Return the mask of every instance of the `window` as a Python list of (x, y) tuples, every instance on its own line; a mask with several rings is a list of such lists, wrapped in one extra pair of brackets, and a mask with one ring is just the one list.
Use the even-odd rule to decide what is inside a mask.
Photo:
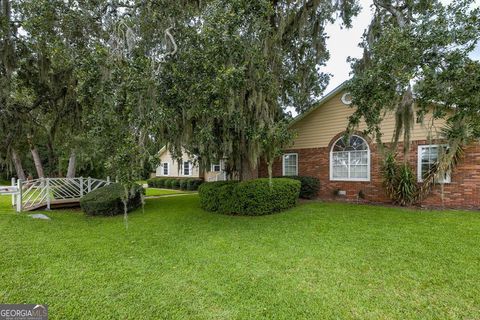
[(220, 172), (221, 170), (221, 165), (219, 164), (212, 164), (211, 169), (212, 172)]
[(192, 172), (191, 163), (190, 161), (184, 161), (182, 167), (183, 175), (186, 176), (190, 176)]
[[(439, 159), (439, 153), (443, 148), (443, 152), (446, 152), (449, 148), (445, 145), (422, 145), (418, 147), (418, 156), (417, 173), (418, 181), (422, 182), (423, 180), (438, 161)], [(435, 178), (436, 182), (441, 183), (451, 183), (450, 173), (448, 171), (443, 178)]]
[(359, 136), (353, 135), (345, 141), (344, 137), (337, 140), (332, 147), (330, 154), (330, 180), (345, 181), (370, 181), (370, 151), (368, 145), (364, 139)]
[(162, 164), (162, 172), (164, 176), (168, 176), (169, 174), (169, 164), (166, 162)]
[(298, 175), (298, 155), (295, 153), (290, 153), (288, 154), (284, 154), (283, 157), (283, 175), (286, 176), (293, 176)]

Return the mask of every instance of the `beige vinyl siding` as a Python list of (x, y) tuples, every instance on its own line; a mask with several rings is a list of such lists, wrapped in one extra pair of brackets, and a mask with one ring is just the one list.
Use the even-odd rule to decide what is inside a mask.
[(156, 177), (185, 177), (198, 178), (200, 175), (200, 171), (198, 165), (193, 165), (193, 159), (190, 159), (187, 153), (183, 151), (182, 157), (182, 161), (192, 161), (192, 171), (191, 175), (187, 176), (183, 175), (183, 171), (181, 169), (181, 164), (177, 160), (172, 158), (172, 156), (168, 150), (165, 150), (160, 156), (160, 163), (162, 164), (166, 162), (169, 164), (169, 172), (168, 176), (163, 175), (163, 170), (161, 165), (156, 168)]
[[(328, 146), (334, 136), (344, 131), (348, 124), (348, 118), (355, 110), (347, 106), (342, 103), (341, 98), (343, 92), (340, 92), (307, 115), (296, 123), (292, 125), (292, 129), (296, 131), (297, 135), (293, 147), (294, 149), (324, 147)], [(444, 121), (435, 121), (433, 127), (431, 121), (431, 115), (426, 115), (423, 125), (415, 122), (411, 140), (423, 140), (437, 137)], [(393, 114), (390, 113), (385, 116), (381, 126), (383, 135), (382, 142), (390, 142), (394, 131), (395, 123)], [(365, 129), (365, 124), (361, 123), (358, 129), (361, 130)]]

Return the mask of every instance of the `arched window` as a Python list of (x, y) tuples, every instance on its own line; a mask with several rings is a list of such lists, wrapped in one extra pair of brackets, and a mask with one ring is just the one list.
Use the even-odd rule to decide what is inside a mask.
[(342, 137), (333, 144), (330, 154), (330, 180), (345, 181), (370, 181), (370, 151), (367, 142), (362, 137), (352, 134), (346, 142), (344, 137)]

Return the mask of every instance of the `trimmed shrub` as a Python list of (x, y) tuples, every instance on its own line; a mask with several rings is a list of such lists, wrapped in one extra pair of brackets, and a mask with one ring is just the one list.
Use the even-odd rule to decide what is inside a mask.
[(188, 181), (191, 179), (180, 179), (179, 182), (179, 188), (182, 190), (186, 190), (187, 188)]
[(166, 188), (170, 189), (171, 187), (171, 185), (172, 179), (166, 179), (164, 182), (164, 188)]
[(178, 179), (172, 179), (171, 182), (171, 188), (174, 189), (179, 189), (180, 185), (180, 180)]
[(210, 182), (202, 185), (199, 188), (200, 202), (201, 207), (206, 210), (227, 214), (250, 215), (255, 216), (268, 214), (284, 210), (292, 207), (296, 205), (300, 190), (301, 182), (293, 179), (281, 178), (272, 180), (272, 186), (267, 178), (239, 182), (233, 181)]
[(295, 180), (286, 178), (273, 180), (271, 187), (268, 178), (243, 181), (234, 189), (233, 195), (232, 204), (233, 213), (248, 215), (263, 215), (284, 210), (292, 207), (296, 205), (301, 186), (300, 182)]
[[(220, 204), (221, 199), (219, 193), (219, 189), (223, 186), (230, 185), (234, 185), (238, 184), (238, 181), (219, 181), (215, 182), (210, 182), (201, 184), (198, 189), (200, 198), (200, 206), (204, 209), (208, 211), (214, 211), (214, 212), (219, 210)], [(223, 198), (222, 201), (226, 201)], [(229, 198), (232, 196), (230, 194)]]
[(203, 179), (193, 178), (163, 178), (157, 177), (159, 178), (154, 178), (147, 180), (148, 186), (152, 188), (166, 188), (186, 190), (197, 190), (200, 185), (204, 182)]
[(154, 178), (147, 180), (147, 183), (149, 187), (154, 188), (163, 188), (166, 179), (164, 178)]
[(301, 182), (300, 197), (300, 198), (307, 199), (313, 199), (317, 197), (320, 187), (320, 181), (318, 178), (309, 176), (284, 176), (280, 178), (286, 178), (293, 179), (297, 180)]
[(204, 180), (200, 179), (189, 179), (187, 183), (187, 190), (194, 191), (198, 190), (199, 186), (203, 184), (204, 182)]
[[(93, 216), (112, 216), (124, 213), (124, 205), (122, 201), (125, 191), (123, 186), (118, 183), (113, 183), (109, 185), (95, 190), (89, 193), (80, 199), (80, 205), (85, 214)], [(127, 210), (131, 211), (141, 206), (142, 202), (141, 198), (144, 190), (140, 185), (136, 184), (129, 193), (129, 197), (127, 203)]]

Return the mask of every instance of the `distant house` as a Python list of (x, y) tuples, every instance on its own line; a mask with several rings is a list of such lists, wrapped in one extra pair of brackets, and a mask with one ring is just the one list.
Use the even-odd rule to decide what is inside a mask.
[(189, 156), (187, 152), (183, 150), (181, 159), (175, 159), (166, 146), (161, 148), (158, 154), (160, 158), (160, 165), (156, 168), (155, 177), (189, 178), (201, 178), (207, 181), (219, 181), (226, 180), (226, 175), (223, 161), (213, 164), (208, 168), (203, 168), (199, 166), (198, 161), (193, 157)]
[[(289, 128), (297, 132), (297, 136), (292, 147), (287, 150), (274, 164), (273, 171), (275, 176), (303, 175), (319, 177), (321, 184), (319, 197), (326, 199), (342, 199), (353, 201), (390, 202), (383, 189), (380, 169), (382, 160), (376, 144), (372, 137), (366, 136), (359, 132), (355, 134), (345, 143), (343, 137), (350, 117), (354, 110), (350, 105), (349, 96), (342, 84), (329, 93), (313, 108), (293, 120)], [(480, 208), (480, 144), (476, 143), (466, 147), (464, 160), (450, 173), (443, 178), (443, 193), (439, 184), (434, 189), (431, 195), (423, 201), (422, 205), (468, 208)], [(427, 115), (424, 121), (425, 125), (416, 121), (413, 131), (409, 162), (416, 171), (418, 183), (421, 184), (424, 176), (435, 162), (440, 149), (446, 147), (438, 137), (444, 121), (433, 121)], [(390, 143), (395, 127), (393, 114), (387, 114), (382, 122), (383, 142)], [(268, 176), (266, 164), (260, 164), (259, 176), (264, 177)], [(359, 128), (361, 132), (366, 126), (362, 123)], [(399, 157), (402, 154), (400, 142)]]

